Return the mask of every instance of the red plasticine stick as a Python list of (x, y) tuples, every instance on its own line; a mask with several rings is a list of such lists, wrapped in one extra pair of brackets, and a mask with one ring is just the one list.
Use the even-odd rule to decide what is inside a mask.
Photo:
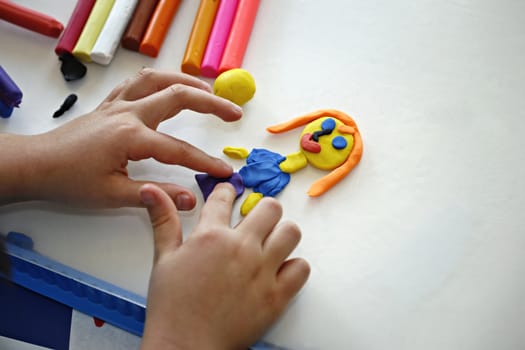
[(230, 33), (222, 58), (219, 68), (219, 73), (235, 68), (240, 68), (248, 43), (259, 5), (259, 0), (239, 0), (237, 11), (231, 28)]
[(157, 57), (167, 32), (180, 4), (180, 0), (160, 0), (151, 18), (143, 37), (138, 51), (152, 57)]
[(55, 49), (55, 53), (59, 55), (67, 52), (71, 54), (88, 18), (94, 5), (96, 0), (78, 0), (76, 6), (62, 35)]
[(0, 19), (41, 34), (53, 37), (59, 37), (64, 27), (60, 22), (47, 15), (22, 6), (18, 5), (6, 0), (0, 0)]

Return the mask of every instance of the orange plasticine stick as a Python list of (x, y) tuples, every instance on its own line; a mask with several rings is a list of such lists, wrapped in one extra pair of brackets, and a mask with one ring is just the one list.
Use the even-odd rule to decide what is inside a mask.
[(235, 68), (240, 68), (242, 63), (243, 59), (249, 40), (259, 5), (259, 0), (239, 0), (237, 11), (231, 29), (230, 33), (222, 58), (219, 68), (219, 73)]
[(204, 54), (208, 40), (213, 24), (219, 3), (219, 0), (201, 0), (193, 25), (181, 66), (181, 71), (185, 73), (197, 76), (200, 75), (200, 69), (202, 58)]
[(151, 18), (139, 48), (139, 52), (152, 57), (157, 57), (167, 32), (180, 4), (180, 0), (160, 0)]

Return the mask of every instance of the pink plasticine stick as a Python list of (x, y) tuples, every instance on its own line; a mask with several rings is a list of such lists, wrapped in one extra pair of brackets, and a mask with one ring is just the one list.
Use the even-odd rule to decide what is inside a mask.
[(219, 5), (211, 33), (209, 38), (204, 56), (201, 65), (201, 74), (206, 77), (214, 78), (218, 75), (219, 67), (225, 47), (227, 42), (238, 5), (239, 0), (222, 0)]
[(230, 32), (229, 38), (226, 43), (219, 69), (219, 73), (235, 68), (240, 68), (248, 43), (259, 5), (259, 0), (239, 0), (238, 8)]

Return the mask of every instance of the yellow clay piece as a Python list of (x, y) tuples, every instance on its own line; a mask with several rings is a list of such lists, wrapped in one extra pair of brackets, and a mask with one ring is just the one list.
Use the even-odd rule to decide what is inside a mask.
[(263, 197), (263, 193), (253, 192), (247, 197), (241, 206), (240, 210), (241, 214), (241, 215), (246, 216), (255, 206)]
[(287, 155), (285, 160), (279, 164), (280, 169), (284, 172), (287, 173), (293, 173), (305, 167), (308, 163), (307, 159), (303, 152), (302, 151), (298, 151), (298, 152)]
[(249, 153), (250, 152), (246, 149), (241, 147), (234, 147), (228, 146), (223, 149), (223, 153), (229, 157), (235, 159), (244, 159), (248, 157)]
[(246, 103), (254, 96), (256, 89), (255, 81), (250, 73), (244, 69), (236, 68), (224, 72), (217, 77), (214, 83), (213, 89), (215, 95), (225, 98), (240, 106), (244, 105)]

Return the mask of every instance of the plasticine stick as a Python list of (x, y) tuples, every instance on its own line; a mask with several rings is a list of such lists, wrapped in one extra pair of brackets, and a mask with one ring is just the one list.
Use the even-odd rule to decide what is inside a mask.
[(14, 108), (15, 107), (10, 107), (5, 104), (1, 99), (0, 101), (0, 117), (3, 118), (8, 118), (12, 115)]
[(259, 0), (239, 0), (239, 4), (231, 29), (230, 33), (222, 58), (219, 68), (219, 73), (235, 68), (240, 68), (248, 43), (259, 5)]
[(96, 0), (78, 0), (67, 25), (55, 48), (55, 53), (59, 56), (64, 53), (72, 53), (72, 52), (89, 17)]
[(53, 37), (59, 37), (64, 27), (59, 21), (47, 15), (16, 4), (10, 1), (0, 0), (0, 19), (41, 34)]
[(157, 57), (165, 37), (180, 4), (180, 0), (160, 0), (151, 18), (145, 33), (142, 39), (139, 50), (142, 53), (152, 57)]
[(90, 55), (93, 47), (108, 17), (115, 0), (97, 0), (77, 42), (73, 50), (73, 55), (84, 61), (88, 62), (92, 61)]
[(193, 25), (181, 66), (181, 71), (185, 73), (197, 76), (200, 75), (200, 68), (202, 60), (213, 24), (219, 3), (219, 0), (201, 0)]
[(134, 51), (138, 51), (144, 34), (149, 23), (151, 17), (159, 1), (160, 0), (139, 0), (132, 17), (124, 34), (121, 42), (123, 47), (130, 50)]
[(3, 68), (0, 64), (0, 102), (2, 102), (8, 107), (18, 107), (22, 101), (23, 93), (17, 85)]
[(216, 16), (201, 65), (201, 74), (204, 76), (214, 78), (218, 75), (219, 66), (230, 31), (233, 20), (234, 19), (239, 0), (222, 0), (219, 5)]
[(123, 33), (132, 15), (138, 0), (115, 0), (113, 7), (93, 48), (91, 54), (91, 59), (95, 62), (100, 64), (107, 65), (111, 62), (120, 41)]

